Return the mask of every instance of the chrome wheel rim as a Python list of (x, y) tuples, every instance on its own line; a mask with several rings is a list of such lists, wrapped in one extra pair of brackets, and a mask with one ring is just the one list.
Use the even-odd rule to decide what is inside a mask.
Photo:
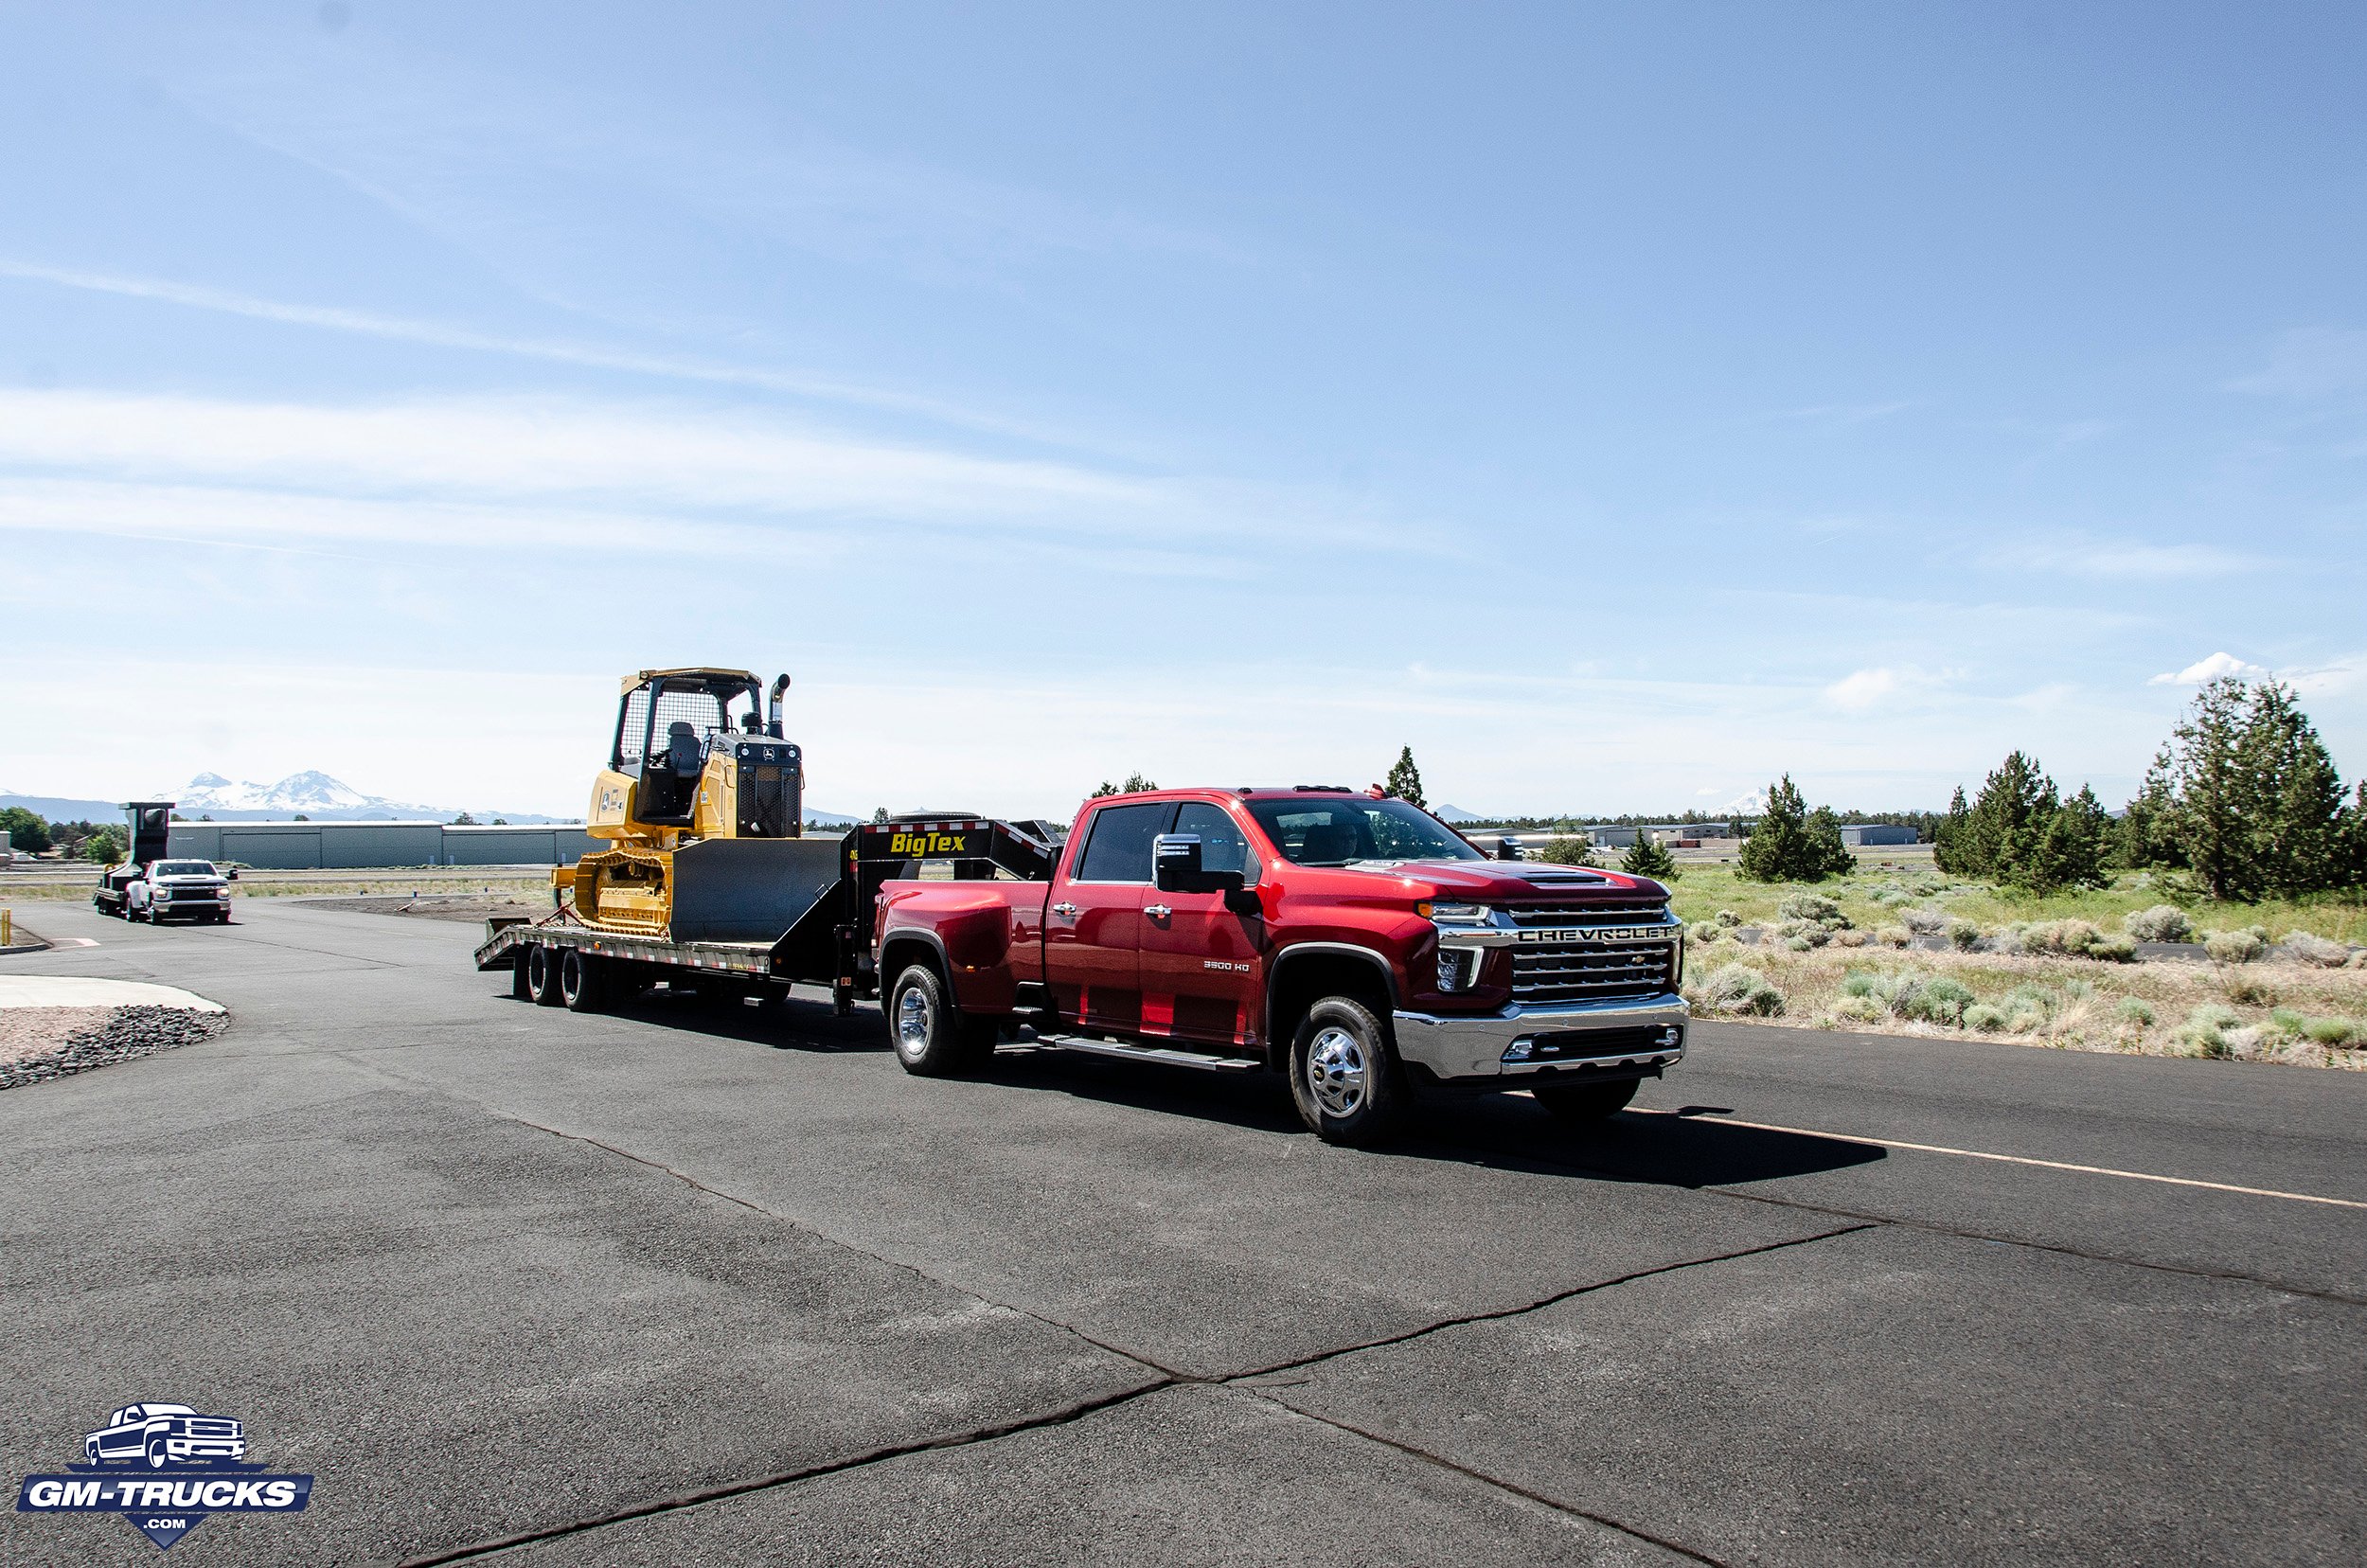
[(1348, 1117), (1363, 1107), (1368, 1092), (1369, 1064), (1363, 1044), (1352, 1034), (1338, 1026), (1326, 1026), (1318, 1033), (1308, 1049), (1306, 1075), (1310, 1093), (1325, 1114), (1335, 1118)]
[(926, 1048), (933, 1021), (929, 999), (917, 985), (905, 989), (898, 999), (896, 1026), (899, 1049), (908, 1056), (917, 1056)]

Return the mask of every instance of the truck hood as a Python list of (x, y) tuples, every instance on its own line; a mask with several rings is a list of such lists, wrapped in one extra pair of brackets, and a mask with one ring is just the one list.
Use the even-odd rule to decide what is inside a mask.
[(1668, 891), (1655, 881), (1618, 872), (1522, 862), (1429, 861), (1395, 863), (1364, 862), (1342, 868), (1354, 875), (1386, 878), (1409, 888), (1409, 897), (1503, 902), (1546, 901), (1578, 903), (1596, 899), (1628, 900), (1641, 897), (1665, 899)]

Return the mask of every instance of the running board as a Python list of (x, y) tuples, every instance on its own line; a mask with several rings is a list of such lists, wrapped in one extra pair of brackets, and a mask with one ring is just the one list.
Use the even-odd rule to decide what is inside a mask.
[(1261, 1072), (1266, 1069), (1262, 1060), (1219, 1056), (1167, 1047), (1148, 1046), (1071, 1035), (1040, 1033), (1032, 1042), (1039, 1046), (1227, 1074)]

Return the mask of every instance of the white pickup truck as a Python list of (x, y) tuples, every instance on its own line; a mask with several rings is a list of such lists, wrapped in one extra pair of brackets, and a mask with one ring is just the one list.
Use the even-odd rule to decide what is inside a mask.
[(187, 1405), (148, 1401), (112, 1411), (105, 1426), (85, 1435), (85, 1458), (94, 1465), (113, 1461), (144, 1461), (151, 1470), (162, 1470), (171, 1463), (197, 1461), (236, 1461), (243, 1457), (246, 1448), (241, 1422), (231, 1418), (201, 1415)]

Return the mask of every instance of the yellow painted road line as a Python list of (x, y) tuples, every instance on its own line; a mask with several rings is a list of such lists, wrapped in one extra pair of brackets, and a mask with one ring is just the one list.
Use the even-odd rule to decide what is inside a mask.
[[(1684, 1117), (1707, 1123), (1916, 1151), (2146, 1182), (2354, 1209), (2367, 1209), (2367, 1202), (2073, 1163), (1855, 1134), (1760, 1123), (1719, 1115)], [(1664, 1112), (1639, 1112), (1643, 1114), (1674, 1115)]]

